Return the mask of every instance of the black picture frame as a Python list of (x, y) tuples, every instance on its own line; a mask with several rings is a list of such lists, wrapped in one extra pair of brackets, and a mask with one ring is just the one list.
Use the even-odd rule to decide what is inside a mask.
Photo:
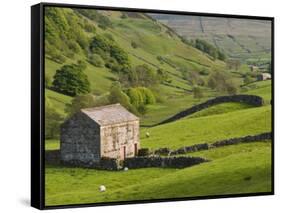
[[(161, 10), (150, 9), (130, 8), (118, 7), (100, 6), (52, 3), (40, 3), (35, 5), (31, 6), (31, 206), (32, 206), (38, 209), (56, 209), (61, 208), (86, 207), (112, 205), (137, 204), (146, 203), (167, 202), (176, 201), (197, 200), (208, 199), (227, 198), (270, 195), (274, 195), (274, 113), (274, 17), (224, 14), (179, 11)], [(271, 103), (272, 111), (272, 148), (271, 152), (272, 170), (272, 185), (271, 192), (257, 193), (233, 194), (191, 197), (175, 198), (162, 199), (142, 200), (131, 201), (109, 202), (85, 204), (75, 204), (52, 206), (45, 206), (45, 150), (44, 141), (45, 99), (44, 86), (45, 68), (44, 56), (45, 52), (44, 43), (44, 6), (52, 7), (76, 8), (121, 11), (134, 12), (157, 13), (181, 15), (192, 15), (210, 17), (215, 17), (262, 20), (266, 20), (271, 22), (271, 52), (272, 88), (272, 99)]]

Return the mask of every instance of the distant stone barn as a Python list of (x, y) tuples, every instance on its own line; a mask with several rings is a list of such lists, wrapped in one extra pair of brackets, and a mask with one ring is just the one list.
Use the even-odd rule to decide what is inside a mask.
[(87, 163), (91, 162), (98, 163), (103, 158), (111, 158), (119, 160), (123, 160), (129, 157), (134, 157), (137, 153), (140, 147), (139, 138), (139, 118), (132, 114), (119, 104), (116, 104), (99, 107), (83, 109), (76, 113), (61, 126), (61, 159), (65, 162), (76, 162)]

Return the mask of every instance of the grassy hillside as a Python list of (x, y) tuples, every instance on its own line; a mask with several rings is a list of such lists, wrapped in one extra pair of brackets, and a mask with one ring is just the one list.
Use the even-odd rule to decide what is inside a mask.
[[(121, 13), (112, 11), (105, 13), (98, 13), (99, 16), (106, 17), (110, 20), (110, 26), (105, 29), (99, 27), (99, 19), (98, 19), (75, 10), (64, 9), (54, 11), (58, 14), (54, 17), (50, 15), (48, 23), (54, 31), (55, 37), (68, 37), (68, 32), (60, 32), (61, 28), (55, 21), (57, 16), (61, 19), (66, 20), (64, 28), (69, 29), (73, 21), (77, 27), (77, 31), (72, 33), (80, 35), (89, 42), (96, 36), (110, 37), (116, 43), (127, 53), (132, 67), (145, 64), (155, 71), (161, 69), (165, 71), (169, 80), (161, 83), (156, 91), (162, 99), (154, 105), (148, 106), (146, 115), (142, 116), (141, 124), (150, 125), (159, 122), (165, 118), (202, 101), (214, 97), (218, 94), (206, 87), (202, 88), (204, 92), (204, 98), (200, 99), (193, 99), (192, 86), (188, 80), (183, 77), (183, 73), (196, 72), (204, 71), (210, 73), (214, 70), (225, 68), (224, 62), (217, 60), (212, 60), (209, 56), (198, 50), (182, 42), (178, 35), (165, 26), (157, 22), (146, 16), (141, 16), (137, 18), (123, 18)], [(60, 63), (52, 58), (50, 51), (46, 52), (45, 66), (46, 76), (52, 83), (55, 72), (66, 64), (76, 63), (79, 60), (84, 61), (87, 66), (84, 72), (87, 76), (91, 85), (91, 92), (96, 95), (102, 95), (107, 94), (113, 82), (118, 80), (118, 75), (110, 69), (106, 67), (97, 67), (89, 63), (87, 49), (80, 45), (79, 40), (75, 38), (70, 38), (73, 42), (80, 46), (76, 51), (70, 48), (68, 43), (60, 44), (68, 47), (64, 49), (56, 47), (55, 44), (51, 44), (52, 39), (46, 36), (47, 49), (56, 49), (66, 60)], [(61, 112), (65, 112), (65, 106), (56, 102), (52, 104), (57, 107)], [(46, 95), (52, 103), (54, 100), (48, 88)], [(90, 32), (86, 30), (88, 25), (93, 27), (94, 31)], [(132, 47), (132, 42), (137, 43), (137, 48)], [(239, 82), (242, 76), (234, 76)], [(207, 77), (202, 75), (201, 78), (207, 81)], [(159, 60), (159, 56), (165, 60)], [(58, 92), (52, 91), (53, 95)]]
[(181, 35), (189, 39), (194, 39), (201, 38), (224, 50), (230, 57), (252, 62), (253, 60), (268, 61), (270, 60), (271, 44), (271, 24), (269, 21), (265, 21), (241, 19), (206, 17), (187, 16), (177, 15), (178, 16), (161, 14), (150, 14), (152, 17), (169, 26)]
[[(248, 65), (244, 63), (236, 69), (227, 67), (225, 62), (197, 49), (183, 40), (176, 32), (165, 25), (170, 23), (156, 21), (147, 14), (110, 11), (103, 11), (57, 8), (50, 7), (46, 12), (46, 40), (45, 77), (46, 115), (50, 116), (46, 121), (51, 132), (45, 140), (46, 151), (60, 149), (59, 140), (59, 126), (71, 113), (70, 108), (90, 107), (120, 102), (126, 108), (140, 117), (140, 140), (141, 148), (156, 149), (166, 147), (173, 149), (205, 142), (212, 143), (219, 140), (258, 134), (271, 131), (271, 80), (256, 82), (257, 72), (250, 72)], [(211, 161), (199, 165), (183, 169), (163, 169), (159, 168), (133, 169), (126, 171), (105, 171), (46, 164), (46, 205), (80, 204), (85, 203), (184, 197), (230, 194), (269, 192), (271, 188), (271, 141), (259, 141), (252, 143), (235, 145), (191, 153), (190, 155), (203, 157)], [(214, 37), (203, 37), (207, 40), (211, 38), (217, 46), (225, 48), (232, 56), (242, 50), (241, 56), (250, 60), (263, 57), (267, 60), (269, 56), (267, 46), (259, 36), (253, 37), (251, 33), (258, 27), (264, 27), (264, 24), (254, 23), (244, 35), (221, 35), (209, 34)], [(240, 103), (224, 103), (205, 109), (185, 118), (169, 123), (148, 128), (147, 126), (158, 123), (185, 109), (215, 97), (229, 94), (251, 94), (263, 97), (266, 104), (259, 108)], [(65, 80), (75, 88), (73, 93), (68, 93), (56, 86), (55, 81), (62, 71), (68, 71), (60, 75), (61, 85), (65, 86)], [(89, 90), (83, 93), (78, 93), (77, 85), (84, 79), (89, 82)], [(192, 28), (195, 36), (201, 28), (195, 20), (191, 26), (183, 25), (189, 34)], [(210, 30), (207, 24), (211, 23), (210, 27), (215, 27), (213, 20), (203, 20), (206, 33)], [(235, 28), (242, 26), (245, 30), (245, 23), (229, 22)], [(108, 189), (103, 193), (97, 188), (102, 184)], [(244, 48), (254, 49), (251, 55)], [(262, 45), (266, 50), (259, 54)], [(174, 20), (168, 20), (173, 23), (177, 22), (177, 16)], [(77, 75), (82, 77), (76, 81)]]
[[(142, 147), (157, 148), (161, 147), (178, 148), (187, 145), (192, 145), (197, 143), (210, 142), (234, 137), (245, 136), (251, 134), (256, 134), (264, 132), (271, 131), (271, 110), (269, 106), (250, 109), (247, 109), (210, 116), (206, 116), (195, 118), (185, 118), (178, 121), (146, 129), (143, 130), (141, 136)], [(146, 139), (145, 135), (146, 131), (150, 133), (150, 137)], [(248, 128), (240, 128), (243, 126)]]

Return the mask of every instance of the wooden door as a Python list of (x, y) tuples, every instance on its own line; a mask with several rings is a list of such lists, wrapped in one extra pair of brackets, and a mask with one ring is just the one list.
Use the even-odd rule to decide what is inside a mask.
[(138, 144), (136, 142), (134, 145), (134, 155), (137, 156), (138, 154)]
[(127, 158), (126, 157), (126, 146), (124, 146), (123, 149), (123, 159)]

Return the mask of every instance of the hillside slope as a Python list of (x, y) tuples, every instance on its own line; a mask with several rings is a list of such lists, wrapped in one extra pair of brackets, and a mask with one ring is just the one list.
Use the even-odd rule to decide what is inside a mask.
[[(225, 66), (225, 62), (218, 60), (214, 60), (206, 54), (182, 42), (178, 35), (167, 27), (151, 18), (145, 14), (137, 13), (133, 15), (129, 13), (123, 13), (115, 11), (102, 11), (69, 9), (60, 9), (49, 7), (46, 13), (46, 56), (45, 61), (46, 77), (50, 90), (55, 72), (64, 65), (75, 63), (80, 60), (86, 64), (86, 68), (84, 71), (88, 78), (91, 85), (91, 93), (95, 95), (103, 95), (107, 93), (111, 87), (113, 82), (119, 80), (119, 74), (111, 68), (105, 65), (101, 66), (95, 66), (90, 60), (91, 55), (97, 52), (91, 52), (90, 48), (93, 38), (100, 37), (117, 46), (128, 55), (128, 60), (132, 68), (142, 65), (146, 65), (155, 72), (159, 70), (164, 70), (167, 80), (161, 82), (157, 88), (152, 88), (161, 97), (161, 101), (156, 103), (155, 108), (159, 105), (168, 109), (164, 114), (159, 116), (158, 122), (165, 116), (171, 115), (182, 109), (183, 105), (179, 104), (170, 107), (171, 104), (181, 102), (186, 105), (190, 101), (196, 101), (191, 98), (192, 94), (192, 84), (185, 78), (190, 72), (207, 73), (212, 73), (213, 70), (223, 70)], [(148, 106), (148, 113), (161, 113), (152, 106)], [(205, 88), (206, 92), (205, 98), (213, 97), (214, 93)], [(66, 107), (61, 104), (52, 104), (58, 106), (60, 111), (64, 111)], [(51, 93), (47, 91), (46, 96), (49, 97)], [(55, 100), (51, 96), (50, 103)], [(155, 122), (148, 119), (147, 123)], [(205, 80), (205, 74), (200, 77)], [(52, 95), (58, 92), (52, 91)], [(144, 123), (147, 119), (145, 116)]]
[(254, 20), (244, 19), (222, 18), (195, 16), (172, 15), (158, 14), (149, 14), (154, 18), (163, 23), (169, 26), (181, 35), (189, 39), (201, 38), (206, 40), (218, 47), (223, 49), (230, 57), (242, 59), (270, 59), (271, 45), (271, 23), (268, 21)]

